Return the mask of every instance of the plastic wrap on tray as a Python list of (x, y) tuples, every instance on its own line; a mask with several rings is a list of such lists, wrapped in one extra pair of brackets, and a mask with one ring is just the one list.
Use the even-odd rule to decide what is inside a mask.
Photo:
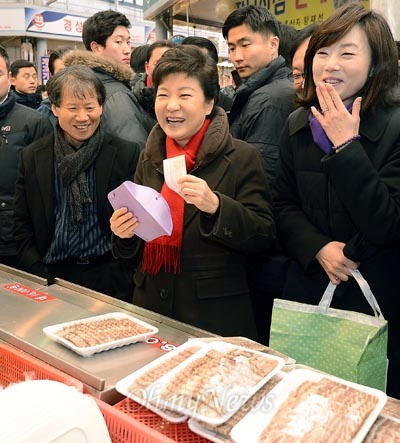
[(85, 357), (90, 356), (96, 353), (108, 350), (142, 341), (158, 332), (157, 328), (130, 315), (120, 312), (115, 312), (73, 321), (45, 327), (42, 331), (52, 339), (77, 353)]
[(180, 346), (148, 364), (119, 381), (116, 385), (116, 390), (127, 397), (146, 407), (159, 415), (163, 418), (173, 423), (179, 423), (187, 420), (187, 416), (183, 414), (173, 411), (166, 407), (157, 407), (157, 402), (152, 403), (152, 395), (145, 390), (157, 380), (163, 376), (200, 350), (205, 344), (201, 342), (197, 342), (193, 340)]
[(294, 359), (271, 348), (267, 346), (250, 339), (246, 337), (238, 336), (234, 336), (232, 337), (215, 337), (197, 338), (194, 340), (200, 340), (206, 343), (217, 341), (228, 343), (247, 348), (248, 349), (266, 353), (272, 355), (279, 357), (283, 359), (286, 365), (292, 365), (296, 363)]
[(363, 439), (379, 414), (387, 400), (386, 394), (379, 390), (349, 382), (339, 378), (304, 369), (298, 369), (287, 374), (283, 379), (268, 395), (271, 406), (269, 410), (256, 409), (247, 414), (232, 430), (231, 435), (234, 441), (238, 443), (294, 443), (318, 441), (326, 443), (360, 443)]
[(157, 401), (158, 406), (165, 407), (208, 423), (215, 424), (221, 424), (227, 420), (253, 395), (271, 378), (280, 370), (284, 363), (281, 358), (222, 342), (210, 342), (192, 356), (152, 384), (147, 390), (147, 394)]
[(388, 398), (387, 402), (384, 407), (381, 413), (381, 415), (385, 416), (386, 417), (395, 419), (399, 421), (400, 421), (400, 400), (398, 399), (392, 398)]
[(190, 429), (197, 434), (215, 443), (225, 443), (232, 442), (230, 435), (232, 428), (250, 411), (258, 407), (268, 407), (268, 399), (267, 395), (282, 379), (286, 374), (282, 372), (279, 372), (275, 375), (251, 397), (239, 409), (229, 420), (219, 425), (213, 425), (198, 421), (192, 418), (189, 420), (188, 424)]
[(367, 435), (363, 441), (363, 443), (398, 443), (400, 440), (400, 421), (395, 419), (388, 418), (383, 416), (379, 416), (369, 431)]

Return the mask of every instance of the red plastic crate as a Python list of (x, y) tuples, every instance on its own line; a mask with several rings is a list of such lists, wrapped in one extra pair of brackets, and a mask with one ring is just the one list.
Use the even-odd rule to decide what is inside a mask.
[(79, 392), (83, 392), (83, 384), (81, 382), (38, 359), (37, 359), (22, 351), (5, 344), (0, 344), (0, 386), (6, 387), (10, 384), (28, 380), (51, 380), (61, 382), (67, 385), (75, 387)]
[(127, 398), (112, 406), (108, 405), (100, 400), (96, 400), (103, 414), (105, 420), (113, 443), (172, 443), (176, 442), (183, 443), (210, 443), (208, 440), (192, 432), (188, 427), (186, 423), (173, 424), (163, 419), (146, 408)]

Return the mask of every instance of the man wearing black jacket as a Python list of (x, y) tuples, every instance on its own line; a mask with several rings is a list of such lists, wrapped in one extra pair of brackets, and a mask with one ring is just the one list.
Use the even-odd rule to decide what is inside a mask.
[(11, 83), (17, 102), (36, 110), (40, 105), (42, 101), (42, 97), (40, 93), (37, 92), (38, 81), (38, 77), (36, 68), (32, 62), (22, 59), (18, 59), (12, 63), (10, 67), (11, 75)]
[(252, 6), (246, 6), (232, 12), (227, 18), (223, 26), (223, 35), (227, 42), (229, 49), (229, 56), (242, 81), (241, 85), (237, 89), (229, 116), (230, 132), (234, 137), (255, 145), (261, 153), (264, 160), (264, 167), (270, 186), (274, 179), (276, 162), (278, 157), (280, 133), (288, 116), (294, 108), (294, 97), (293, 84), (290, 78), (291, 70), (287, 68), (285, 60), (279, 53), (279, 26), (277, 21), (270, 11), (264, 8)]
[[(223, 36), (227, 41), (231, 60), (241, 79), (241, 83), (235, 92), (232, 106), (229, 115), (230, 131), (233, 136), (254, 145), (260, 152), (264, 161), (264, 169), (271, 189), (275, 178), (275, 170), (278, 157), (281, 131), (288, 116), (294, 108), (295, 95), (289, 69), (284, 58), (279, 53), (279, 24), (270, 11), (262, 7), (246, 6), (232, 12), (227, 18), (223, 26)], [(278, 251), (278, 245), (275, 254), (259, 257), (253, 257), (249, 264), (248, 278), (260, 342), (268, 344), (269, 326), (273, 299), (280, 296), (286, 274), (288, 259)]]
[(29, 144), (41, 138), (52, 131), (52, 126), (49, 120), (36, 111), (17, 103), (15, 94), (10, 88), (10, 64), (9, 57), (5, 49), (0, 45), (0, 152), (0, 262), (13, 267), (17, 267), (16, 248), (12, 235), (12, 228), (13, 204), (18, 163), (20, 152)]

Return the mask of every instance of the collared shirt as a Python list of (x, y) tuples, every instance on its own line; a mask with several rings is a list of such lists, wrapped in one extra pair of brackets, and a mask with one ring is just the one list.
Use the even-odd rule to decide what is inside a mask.
[(95, 167), (93, 163), (86, 172), (87, 179), (92, 202), (86, 206), (86, 215), (85, 222), (71, 226), (70, 208), (68, 203), (67, 194), (67, 189), (61, 177), (56, 173), (55, 176), (55, 230), (53, 238), (49, 248), (45, 255), (44, 260), (46, 264), (56, 263), (71, 257), (95, 257), (103, 255), (111, 249), (111, 240), (103, 231), (99, 223), (97, 213), (97, 199), (95, 175)]

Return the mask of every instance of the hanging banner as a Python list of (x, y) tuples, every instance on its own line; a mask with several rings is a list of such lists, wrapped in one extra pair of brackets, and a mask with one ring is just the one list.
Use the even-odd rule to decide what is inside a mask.
[[(343, 3), (343, 1), (337, 0), (220, 0), (216, 5), (227, 5), (232, 10), (240, 8), (244, 6), (252, 5), (259, 6), (269, 9), (280, 22), (291, 25), (299, 29), (316, 22), (321, 22), (328, 18), (333, 12), (336, 6)], [(363, 0), (359, 2), (369, 9), (370, 0)]]
[(48, 64), (49, 60), (49, 56), (42, 56), (41, 59), (41, 81), (43, 85), (46, 85), (47, 82), (50, 78), (50, 72)]
[(30, 8), (25, 8), (26, 31), (44, 34), (62, 35), (81, 38), (83, 24), (87, 17), (78, 16), (56, 12)]

